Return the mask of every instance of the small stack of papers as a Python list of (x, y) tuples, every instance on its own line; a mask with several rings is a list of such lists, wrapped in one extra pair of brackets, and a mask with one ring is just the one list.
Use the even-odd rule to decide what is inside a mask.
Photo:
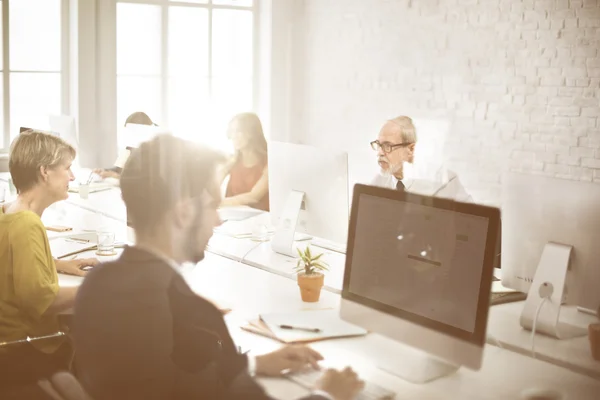
[(304, 343), (336, 338), (359, 336), (367, 335), (368, 331), (362, 328), (342, 320), (339, 316), (339, 310), (309, 310), (289, 313), (277, 313), (261, 314), (257, 320), (251, 321), (241, 329), (275, 339), (286, 344), (299, 343)]

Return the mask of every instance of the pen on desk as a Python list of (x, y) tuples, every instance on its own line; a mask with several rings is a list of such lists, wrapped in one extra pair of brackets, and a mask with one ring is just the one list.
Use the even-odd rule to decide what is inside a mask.
[(93, 176), (94, 172), (92, 171), (88, 177), (87, 182), (86, 180), (86, 185), (89, 185), (91, 183)]
[(91, 241), (86, 239), (72, 238), (66, 238), (65, 240), (67, 241), (81, 243), (88, 243)]
[(308, 332), (319, 333), (321, 332), (321, 329), (317, 328), (313, 328), (299, 327), (288, 325), (279, 325), (280, 330), (281, 329), (294, 330), (299, 330)]

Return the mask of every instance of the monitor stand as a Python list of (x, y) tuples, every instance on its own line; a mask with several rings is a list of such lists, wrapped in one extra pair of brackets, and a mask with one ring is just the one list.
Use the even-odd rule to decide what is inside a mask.
[(303, 192), (292, 190), (288, 196), (287, 200), (281, 214), (280, 221), (277, 226), (271, 242), (272, 251), (292, 257), (297, 257), (293, 247), (296, 229), (305, 194)]
[(396, 341), (385, 336), (369, 334), (364, 344), (353, 348), (350, 350), (353, 354), (360, 353), (359, 356), (364, 356), (368, 360), (374, 360), (374, 366), (388, 374), (392, 375), (409, 382), (417, 384), (423, 384), (455, 373), (459, 368), (459, 366), (451, 364), (420, 350), (403, 343)]
[[(545, 246), (521, 314), (520, 321), (521, 327), (531, 331), (536, 317), (536, 333), (541, 333), (559, 339), (568, 339), (587, 335), (587, 328), (559, 321), (561, 306), (564, 300), (566, 277), (572, 250), (572, 246), (549, 242)], [(540, 306), (543, 298), (549, 296), (544, 304)]]

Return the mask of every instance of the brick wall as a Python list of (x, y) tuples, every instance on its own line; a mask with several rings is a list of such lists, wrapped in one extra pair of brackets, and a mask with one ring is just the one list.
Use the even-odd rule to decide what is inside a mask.
[(404, 113), (420, 119), (447, 121), (450, 127), (445, 139), (444, 156), (447, 166), (456, 171), (477, 201), (499, 205), (501, 193), (500, 176), (505, 168), (580, 180), (600, 182), (600, 5), (597, 0), (304, 0), (303, 13), (296, 15), (296, 25), (302, 27), (303, 44), (295, 50), (303, 56), (295, 67), (296, 78), (302, 83), (293, 94), (295, 107), (293, 136), (300, 142), (353, 149), (366, 146), (376, 135), (385, 118)]

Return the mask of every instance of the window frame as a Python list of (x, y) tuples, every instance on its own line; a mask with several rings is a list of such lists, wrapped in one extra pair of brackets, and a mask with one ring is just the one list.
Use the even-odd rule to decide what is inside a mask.
[(10, 121), (11, 117), (10, 113), (11, 109), (10, 98), (10, 77), (11, 73), (59, 73), (61, 78), (61, 103), (60, 107), (62, 115), (70, 115), (70, 39), (69, 35), (70, 31), (70, 19), (69, 0), (60, 0), (61, 34), (61, 65), (60, 70), (56, 71), (28, 70), (11, 70), (10, 65), (10, 2), (19, 0), (0, 0), (2, 11), (2, 30), (1, 34), (2, 46), (2, 63), (0, 67), (2, 75), (2, 121), (3, 143), (0, 147), (0, 154), (7, 154), (9, 150), (11, 141)]
[[(194, 3), (182, 1), (164, 0), (116, 0), (115, 4), (140, 4), (161, 6), (161, 70), (160, 74), (161, 84), (161, 112), (164, 126), (170, 126), (168, 105), (169, 93), (169, 74), (168, 59), (169, 49), (168, 45), (169, 37), (169, 17), (168, 10), (170, 6), (206, 9), (208, 15), (207, 34), (208, 45), (207, 72), (209, 100), (213, 98), (213, 81), (215, 77), (212, 70), (213, 60), (213, 10), (219, 9), (248, 11), (252, 13), (252, 96), (251, 110), (255, 110), (258, 104), (259, 70), (259, 58), (260, 54), (259, 43), (259, 0), (253, 0), (251, 6), (246, 6), (214, 4), (212, 0), (205, 0), (205, 3)], [(120, 74), (118, 70), (115, 78), (118, 83), (119, 76), (145, 76), (141, 74)], [(117, 121), (117, 127), (122, 126), (122, 121)]]

